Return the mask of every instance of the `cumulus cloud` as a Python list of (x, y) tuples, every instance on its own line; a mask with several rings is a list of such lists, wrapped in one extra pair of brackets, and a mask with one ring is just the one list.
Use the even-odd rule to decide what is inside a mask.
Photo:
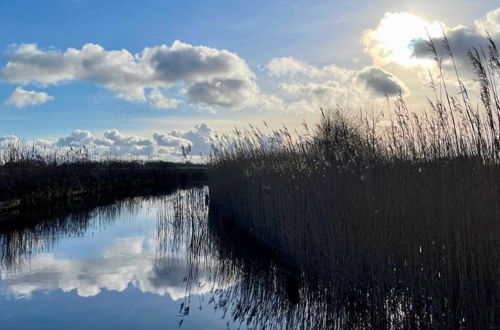
[(283, 83), (279, 86), (282, 91), (290, 95), (312, 95), (319, 99), (331, 98), (334, 94), (341, 89), (339, 83), (335, 81), (327, 81), (324, 83), (316, 83), (312, 82), (304, 83)]
[(26, 90), (21, 87), (17, 87), (13, 92), (6, 102), (7, 105), (13, 105), (20, 108), (22, 107), (40, 104), (50, 101), (54, 100), (54, 97), (51, 96), (44, 92), (39, 92)]
[(367, 67), (358, 72), (357, 77), (359, 80), (365, 84), (367, 88), (379, 96), (395, 96), (407, 93), (407, 89), (403, 82), (390, 73), (386, 71), (376, 67)]
[(145, 60), (154, 70), (154, 74), (157, 80), (173, 83), (181, 80), (186, 81), (201, 81), (221, 77), (228, 77), (244, 79), (249, 77), (253, 77), (253, 73), (249, 69), (244, 60), (239, 57), (235, 54), (225, 50), (219, 50), (202, 46), (192, 46), (176, 40), (170, 48), (164, 45), (144, 50), (143, 57)]
[(211, 81), (196, 82), (190, 85), (185, 89), (185, 91), (191, 103), (200, 103), (228, 107), (237, 107), (252, 100), (253, 96), (259, 91), (256, 86), (252, 81), (248, 81), (236, 79), (215, 79)]
[(120, 146), (148, 146), (154, 143), (149, 139), (144, 138), (132, 135), (128, 136), (121, 134), (118, 130), (114, 129), (105, 132), (104, 137), (108, 140), (112, 141), (113, 145)]
[[(272, 59), (266, 67), (269, 76), (278, 82), (279, 89), (282, 99), (281, 105), (283, 113), (291, 113), (298, 114), (318, 111), (322, 107), (328, 107), (337, 105), (351, 103), (356, 105), (359, 98), (359, 94), (354, 82), (355, 71), (343, 69), (332, 64), (324, 67), (318, 67), (291, 57), (281, 57)], [(280, 102), (274, 102), (276, 105)]]
[(290, 98), (292, 98), (292, 102), (286, 105), (288, 112), (295, 113), (299, 113), (306, 111), (314, 112), (320, 110), (318, 108), (339, 105), (343, 105), (349, 102), (356, 104), (358, 103), (360, 96), (360, 90), (354, 84), (344, 85), (339, 84), (337, 81), (326, 81), (321, 83), (311, 82), (307, 82), (283, 83), (279, 86), (281, 91)]
[(322, 67), (317, 67), (292, 57), (281, 57), (277, 58), (273, 58), (266, 67), (270, 76), (276, 77), (291, 76), (302, 76), (310, 78), (321, 78), (334, 79), (338, 81), (344, 81), (349, 79), (350, 74), (349, 70), (333, 65), (334, 64)]
[(62, 147), (66, 146), (77, 147), (81, 147), (85, 145), (88, 145), (94, 142), (94, 138), (91, 133), (92, 132), (77, 129), (72, 132), (69, 136), (61, 138), (57, 141), (57, 146)]
[(153, 141), (151, 139), (140, 137), (133, 135), (125, 135), (121, 133), (118, 130), (115, 129), (104, 132), (104, 137), (101, 139), (96, 139), (95, 142), (96, 145), (105, 146), (109, 147), (109, 153), (116, 155), (124, 155), (147, 156), (151, 156), (155, 153), (155, 149), (153, 145)]
[[(289, 57), (273, 59), (267, 66), (269, 75), (274, 78), (284, 78), (279, 85), (279, 89), (285, 101), (283, 105), (287, 113), (299, 113), (314, 112), (321, 108), (330, 107), (339, 105), (353, 107), (361, 106), (372, 97), (393, 96), (403, 93), (407, 93), (408, 89), (402, 81), (393, 74), (379, 68), (373, 67), (365, 68), (359, 71), (355, 70), (349, 70), (332, 65), (318, 67)], [(366, 93), (366, 89), (370, 90), (372, 94)], [(292, 76), (293, 80), (288, 79)]]
[[(174, 130), (169, 133), (165, 133), (155, 132), (151, 138), (141, 136), (124, 134), (115, 129), (105, 131), (100, 137), (94, 135), (89, 131), (77, 129), (67, 136), (62, 137), (56, 140), (50, 140), (36, 139), (27, 143), (41, 149), (47, 153), (66, 148), (81, 148), (85, 147), (88, 151), (97, 156), (106, 154), (121, 157), (136, 156), (140, 158), (146, 158), (155, 157), (172, 161), (181, 161), (185, 160), (182, 152), (182, 148), (190, 147), (191, 153), (190, 161), (197, 162), (203, 161), (203, 156), (209, 155), (211, 151), (212, 139), (214, 135), (213, 130), (206, 124), (198, 124), (192, 130), (186, 131), (182, 131)], [(10, 143), (16, 143), (20, 141), (19, 137), (12, 135), (0, 136), (0, 150)]]
[(148, 98), (151, 104), (154, 108), (163, 109), (172, 109), (177, 108), (181, 101), (177, 99), (170, 99), (164, 96), (162, 92), (157, 88), (155, 88), (148, 94)]
[(476, 29), (477, 27), (478, 31), (484, 34), (487, 32), (493, 35), (500, 34), (500, 8), (496, 9), (488, 12), (484, 17), (475, 21)]
[[(12, 48), (8, 54), (8, 61), (0, 73), (0, 79), (9, 83), (49, 85), (78, 80), (86, 80), (111, 90), (119, 97), (131, 101), (145, 102), (149, 99), (154, 106), (162, 108), (171, 108), (178, 105), (178, 101), (165, 99), (158, 88), (170, 88), (176, 84), (183, 83), (189, 86), (194, 86), (198, 83), (211, 83), (216, 79), (222, 81), (230, 79), (233, 83), (220, 84), (220, 95), (228, 94), (223, 88), (234, 88), (234, 82), (239, 81), (241, 86), (252, 86), (255, 77), (244, 60), (237, 55), (226, 50), (220, 50), (203, 46), (193, 46), (176, 40), (171, 46), (162, 45), (145, 49), (135, 56), (125, 49), (108, 51), (98, 44), (86, 44), (81, 49), (69, 48), (65, 51), (43, 50), (34, 44), (23, 44)], [(222, 105), (232, 105), (234, 102), (218, 102)], [(194, 100), (203, 102), (204, 98), (199, 98)], [(148, 88), (153, 90), (147, 95)]]
[(192, 146), (193, 143), (190, 141), (181, 137), (174, 136), (169, 134), (164, 134), (156, 132), (153, 135), (154, 140), (156, 141), (159, 146), (172, 147), (180, 147), (184, 146), (185, 147)]
[[(471, 67), (468, 55), (468, 51), (473, 48), (480, 49), (487, 49), (488, 42), (485, 34), (474, 29), (464, 26), (456, 26), (458, 27), (448, 28), (445, 31), (449, 46), (459, 67), (463, 72), (470, 71)], [(429, 43), (427, 39), (416, 39), (413, 43), (413, 49), (412, 56), (422, 59), (435, 57), (429, 50)], [(448, 50), (444, 46), (444, 37), (440, 37), (431, 38), (437, 49), (439, 55), (449, 62)], [(492, 36), (497, 43), (500, 43), (500, 34)]]
[(281, 76), (289, 74), (303, 74), (307, 76), (313, 77), (321, 75), (320, 70), (316, 67), (299, 60), (292, 57), (279, 57), (271, 60), (267, 66), (267, 68), (271, 76)]
[(206, 124), (202, 123), (195, 126), (194, 129), (186, 132), (172, 131), (170, 134), (171, 136), (184, 139), (189, 141), (192, 143), (191, 148), (191, 153), (194, 155), (200, 155), (198, 154), (206, 155), (210, 154), (212, 144), (212, 140), (214, 135), (213, 130)]

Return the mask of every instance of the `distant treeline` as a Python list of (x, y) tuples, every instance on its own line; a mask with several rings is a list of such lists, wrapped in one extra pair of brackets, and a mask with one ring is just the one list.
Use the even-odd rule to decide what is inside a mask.
[(34, 206), (48, 202), (61, 201), (78, 197), (112, 192), (135, 191), (139, 188), (158, 189), (168, 189), (176, 185), (205, 180), (206, 178), (204, 165), (178, 163), (158, 161), (131, 161), (106, 159), (96, 160), (89, 159), (81, 149), (76, 149), (66, 152), (63, 157), (55, 157), (51, 155), (42, 156), (38, 150), (19, 143), (4, 146), (0, 163), (0, 201), (19, 199), (24, 207)]
[(487, 328), (499, 322), (500, 280), (500, 100), (497, 88), (500, 76), (500, 58), (495, 43), (489, 38), (489, 48), (483, 51), (471, 50), (469, 54), (479, 82), (478, 100), (471, 100), (469, 94), (456, 71), (457, 93), (452, 93), (442, 69), (443, 56), (453, 64), (453, 57), (444, 37), (446, 54), (439, 54), (433, 40), (429, 41), (429, 48), (435, 55), (440, 75), (433, 80), (434, 99), (429, 100), (430, 110), (420, 114), (411, 112), (401, 96), (395, 101), (391, 119), (381, 118), (374, 112), (324, 111), (319, 124), (313, 129), (307, 128), (306, 138), (297, 139), (285, 128), (266, 134), (255, 128), (236, 132), (236, 137), (223, 137), (215, 147), (209, 173), (209, 181), (212, 205), (230, 221), (282, 256), (283, 260), (315, 277), (343, 276), (362, 286), (378, 288), (373, 297), (385, 318), (378, 320), (380, 326), (391, 328), (391, 321), (411, 327), (426, 324), (433, 328)]

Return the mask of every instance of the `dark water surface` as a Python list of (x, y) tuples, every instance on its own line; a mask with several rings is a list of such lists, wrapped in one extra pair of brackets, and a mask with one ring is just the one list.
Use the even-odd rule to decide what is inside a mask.
[[(214, 292), (222, 291), (237, 284), (237, 275), (217, 282), (210, 270), (219, 261), (213, 258), (206, 247), (210, 244), (206, 229), (207, 209), (204, 203), (206, 188), (182, 190), (168, 196), (130, 199), (83, 212), (78, 212), (20, 225), (21, 219), (15, 219), (10, 223), (2, 221), (0, 235), (1, 253), (0, 276), (0, 329), (163, 329), (178, 328), (181, 324), (183, 329), (220, 329), (238, 326), (229, 318), (223, 318), (223, 311), (216, 308)], [(195, 207), (188, 205), (192, 199), (199, 199)]]
[(323, 314), (323, 306), (299, 299), (299, 282), (295, 276), (273, 262), (269, 255), (248, 238), (224, 227), (221, 220), (209, 215), (209, 198), (207, 186), (180, 190), (160, 196), (130, 198), (99, 206), (88, 201), (81, 201), (67, 210), (43, 211), (38, 215), (22, 216), (0, 221), (0, 329), (216, 329), (317, 328), (318, 314)]
[(344, 271), (331, 275), (327, 282), (315, 279), (314, 272), (292, 269), (283, 258), (276, 258), (245, 235), (230, 228), (209, 210), (208, 187), (181, 189), (166, 195), (123, 199), (104, 206), (89, 205), (88, 201), (72, 206), (70, 210), (0, 221), (0, 329), (178, 329), (275, 329), (458, 328), (472, 328), (461, 315), (475, 314), (485, 318), (484, 329), (497, 327), (489, 308), (495, 304), (487, 301), (476, 309), (467, 307), (434, 291), (413, 293), (395, 279), (388, 287), (380, 287)]

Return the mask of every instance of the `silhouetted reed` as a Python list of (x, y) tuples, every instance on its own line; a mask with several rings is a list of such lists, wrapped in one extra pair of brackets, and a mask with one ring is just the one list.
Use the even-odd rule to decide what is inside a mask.
[[(432, 290), (430, 286), (419, 292), (412, 291), (400, 281), (387, 282), (381, 287), (378, 283), (362, 282), (345, 274), (336, 274), (327, 278), (319, 278), (313, 274), (299, 271), (290, 265), (272, 250), (256, 243), (254, 239), (208, 208), (205, 201), (208, 189), (191, 189), (181, 191), (165, 198), (163, 207), (158, 215), (157, 267), (167, 279), (170, 269), (179, 269), (179, 261), (185, 269), (186, 296), (180, 303), (180, 324), (193, 308), (202, 308), (201, 300), (207, 301), (230, 323), (234, 323), (251, 328), (266, 329), (369, 329), (434, 328), (472, 328), (471, 323), (463, 320), (463, 310), (456, 310), (455, 298), (444, 295), (442, 291)], [(494, 320), (488, 319), (487, 313), (479, 309), (476, 324), (494, 325)], [(200, 287), (207, 293), (195, 300), (190, 293)]]
[(158, 188), (169, 187), (185, 183), (205, 180), (205, 170), (202, 165), (186, 164), (158, 161), (125, 160), (107, 155), (93, 155), (84, 147), (48, 152), (18, 141), (11, 141), (6, 143), (0, 150), (0, 200), (21, 199), (24, 205), (32, 206), (54, 201), (66, 200), (79, 196), (94, 195), (98, 193), (121, 190), (132, 190), (138, 187)]
[[(236, 132), (236, 137), (222, 136), (214, 148), (209, 175), (210, 190), (214, 206), (232, 222), (280, 256), (283, 262), (315, 277), (324, 278), (346, 277), (362, 288), (377, 288), (369, 293), (379, 309), (380, 325), (390, 325), (390, 317), (397, 319), (400, 324), (418, 327), (421, 321), (431, 327), (468, 328), (487, 328), (499, 320), (500, 284), (500, 105), (497, 87), (500, 74), (499, 53), (490, 37), (487, 51), (473, 49), (468, 53), (479, 82), (478, 97), (481, 105), (476, 106), (458, 73), (450, 47), (445, 36), (440, 46), (430, 39), (428, 46), (436, 60), (438, 76), (432, 78), (433, 99), (429, 100), (429, 110), (420, 114), (411, 112), (401, 95), (395, 100), (390, 119), (387, 113), (368, 112), (323, 111), (320, 122), (314, 130), (306, 129), (305, 138), (298, 139), (285, 128), (265, 134), (256, 128)], [(454, 68), (458, 95), (452, 92), (444, 72), (442, 55)], [(438, 49), (444, 49), (445, 54), (438, 54)]]

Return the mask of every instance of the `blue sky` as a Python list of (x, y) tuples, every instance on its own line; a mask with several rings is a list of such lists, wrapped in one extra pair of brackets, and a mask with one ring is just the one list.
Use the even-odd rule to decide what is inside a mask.
[[(0, 0), (0, 73), (0, 119), (0, 136), (15, 135), (22, 138), (55, 140), (68, 135), (77, 128), (98, 136), (114, 128), (128, 136), (149, 136), (154, 132), (168, 133), (174, 130), (188, 131), (198, 124), (205, 123), (216, 130), (228, 130), (234, 125), (265, 120), (277, 123), (300, 123), (300, 119), (313, 117), (314, 109), (335, 104), (358, 104), (363, 93), (372, 99), (399, 89), (406, 91), (410, 98), (416, 99), (423, 94), (415, 89), (421, 81), (414, 81), (415, 72), (422, 69), (418, 65), (373, 52), (380, 47), (396, 54), (393, 48), (388, 49), (392, 35), (379, 36), (374, 31), (382, 30), (384, 15), (394, 18), (395, 25), (385, 30), (398, 32), (400, 23), (407, 31), (402, 40), (419, 37), (426, 24), (443, 25), (453, 33), (453, 28), (462, 25), (479, 34), (481, 22), (495, 32), (498, 6), (497, 1), (409, 1), (343, 1), (310, 0), (306, 1), (172, 1), (160, 0), (138, 1), (57, 0), (49, 1)], [(73, 74), (63, 79), (53, 80), (24, 68), (21, 81), (19, 70), (9, 75), (5, 74), (7, 65), (16, 63), (22, 44), (37, 44), (30, 51), (58, 56), (70, 48), (80, 50), (88, 43), (99, 45), (104, 52), (125, 50), (131, 56), (142, 53), (145, 47), (172, 46), (175, 39), (192, 47), (207, 46), (223, 58), (221, 51), (227, 50), (238, 63), (230, 69), (203, 77), (199, 75), (146, 83), (138, 87), (138, 82), (128, 81), (127, 86), (133, 85), (144, 92), (144, 98), (123, 95), (123, 81), (119, 91), (111, 77), (98, 72)], [(364, 76), (364, 87), (369, 93), (353, 85), (348, 92), (340, 88), (361, 80)], [(402, 13), (408, 13), (424, 21), (415, 20), (410, 30)], [(204, 52), (197, 48), (189, 48), (196, 53)], [(383, 85), (370, 86), (375, 81)], [(284, 61), (285, 57), (298, 62)]]

